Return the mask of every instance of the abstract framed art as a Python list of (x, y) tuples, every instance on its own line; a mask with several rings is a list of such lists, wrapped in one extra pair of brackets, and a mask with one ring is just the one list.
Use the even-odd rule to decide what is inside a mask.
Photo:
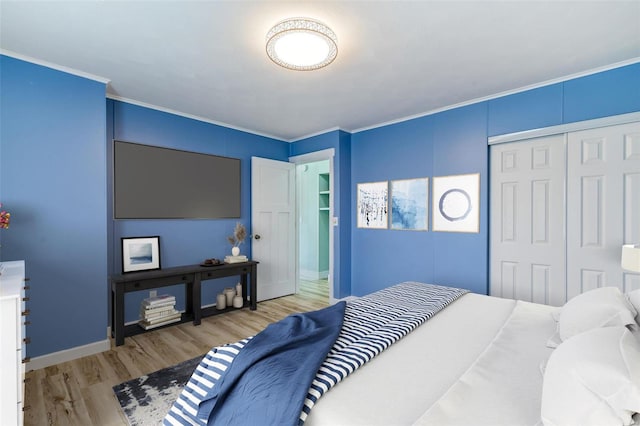
[(438, 177), (433, 177), (433, 186), (432, 190), (433, 220), (432, 227), (433, 231), (479, 233), (479, 207), (480, 177), (479, 173), (469, 174)]
[(161, 269), (159, 240), (159, 236), (152, 236), (150, 237), (133, 237), (121, 238), (122, 250), (122, 273), (153, 270)]
[(417, 230), (424, 231), (428, 230), (428, 178), (417, 178), (391, 181), (390, 185), (391, 199), (391, 229), (400, 230)]
[(388, 229), (388, 181), (383, 182), (363, 183), (357, 184), (357, 228), (380, 229)]

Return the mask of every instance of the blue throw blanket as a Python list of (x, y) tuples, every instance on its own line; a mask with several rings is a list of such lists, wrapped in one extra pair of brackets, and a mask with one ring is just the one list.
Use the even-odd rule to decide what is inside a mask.
[[(180, 396), (164, 419), (163, 425), (282, 425), (303, 424), (316, 401), (328, 390), (374, 357), (468, 291), (461, 289), (411, 282), (406, 282), (351, 301), (345, 306), (344, 302), (316, 312), (293, 315), (278, 323), (273, 324), (255, 337), (212, 349), (201, 362)], [(344, 320), (333, 316), (344, 313)]]
[(307, 371), (316, 372), (337, 338), (341, 329), (346, 304), (342, 302), (328, 308), (309, 313), (292, 315), (279, 322), (272, 324), (248, 342), (206, 397), (199, 404), (198, 417), (210, 424), (231, 425), (247, 424), (252, 425), (265, 424), (265, 418), (271, 423), (281, 425), (296, 424), (313, 378)]

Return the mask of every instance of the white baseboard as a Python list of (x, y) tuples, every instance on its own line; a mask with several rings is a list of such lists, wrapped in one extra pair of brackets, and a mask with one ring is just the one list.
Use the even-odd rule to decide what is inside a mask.
[(299, 271), (300, 278), (307, 280), (313, 281), (314, 280), (327, 279), (329, 274), (329, 270), (322, 271), (302, 269)]
[(315, 277), (317, 274), (317, 272), (306, 269), (300, 269), (299, 274), (300, 278), (306, 280), (312, 280), (316, 279)]
[(36, 370), (72, 360), (110, 350), (111, 348), (111, 343), (109, 339), (108, 339), (56, 352), (33, 358), (26, 364), (26, 371)]

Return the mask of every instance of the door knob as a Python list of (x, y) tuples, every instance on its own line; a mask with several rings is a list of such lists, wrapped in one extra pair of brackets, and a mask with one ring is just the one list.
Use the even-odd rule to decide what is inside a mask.
[(261, 238), (262, 237), (258, 234), (257, 234), (253, 237), (257, 240), (260, 240)]

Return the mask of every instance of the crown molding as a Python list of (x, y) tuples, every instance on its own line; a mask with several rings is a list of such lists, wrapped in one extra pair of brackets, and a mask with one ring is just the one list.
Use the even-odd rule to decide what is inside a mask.
[(287, 142), (293, 143), (296, 142), (307, 139), (324, 134), (335, 131), (344, 131), (348, 133), (352, 133), (351, 131), (338, 127), (333, 127), (327, 129), (316, 132), (306, 135), (287, 140)]
[(139, 101), (110, 94), (107, 94), (106, 98), (118, 101), (155, 110), (207, 123), (255, 135), (285, 142), (289, 142), (289, 141), (280, 137), (240, 127), (194, 115), (185, 113), (175, 110)]
[(534, 89), (568, 81), (574, 79), (587, 76), (633, 64), (640, 62), (640, 57), (634, 57), (634, 58), (581, 72), (561, 77), (507, 91), (502, 92), (484, 97), (478, 98), (425, 112), (361, 128), (355, 129), (350, 133), (356, 133), (374, 129), (407, 121), (414, 119), (432, 115), (442, 112), (466, 106), (511, 95), (528, 91)]
[(63, 66), (50, 62), (38, 59), (11, 51), (4, 49), (0, 49), (0, 54), (31, 63), (77, 76), (96, 81), (105, 84), (109, 84), (111, 80), (107, 78), (77, 70), (69, 67)]

